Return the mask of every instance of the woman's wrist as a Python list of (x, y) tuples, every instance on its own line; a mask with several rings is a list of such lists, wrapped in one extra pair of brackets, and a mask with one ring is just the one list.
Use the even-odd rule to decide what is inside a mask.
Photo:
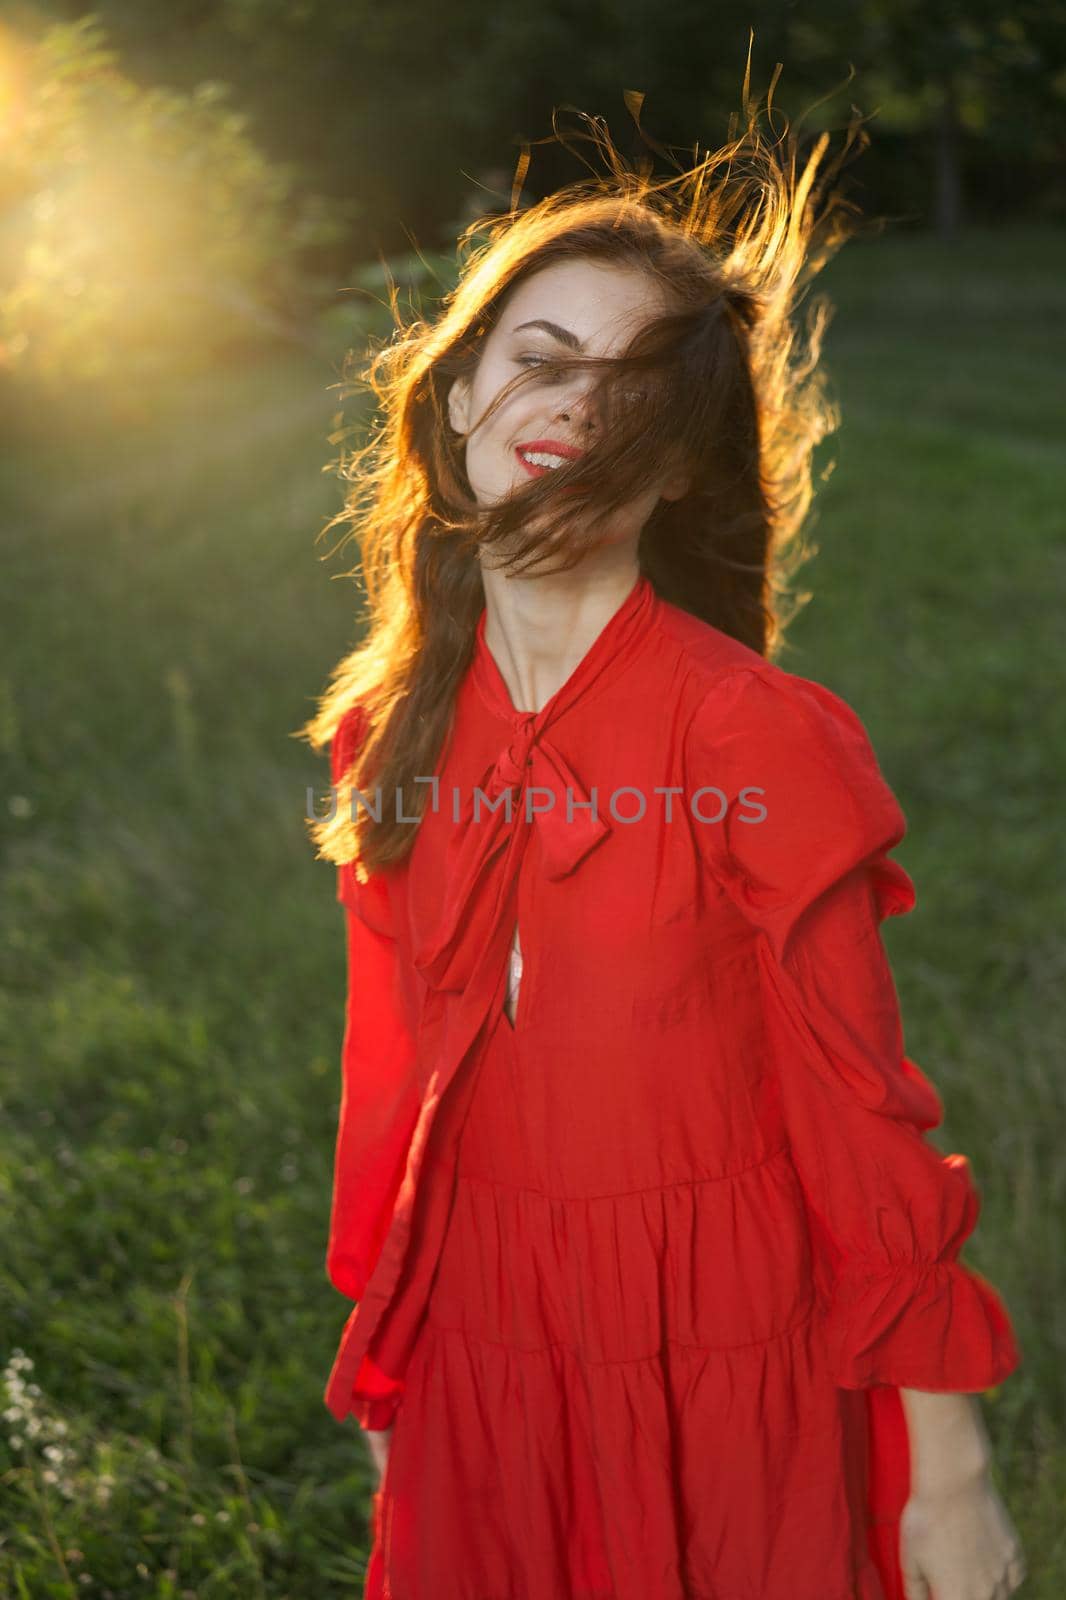
[(912, 1497), (934, 1498), (955, 1493), (978, 1482), (987, 1475), (991, 1466), (991, 1446), (977, 1396), (963, 1393), (937, 1393), (901, 1388), (899, 1392), (907, 1423), (910, 1458), (910, 1492)]

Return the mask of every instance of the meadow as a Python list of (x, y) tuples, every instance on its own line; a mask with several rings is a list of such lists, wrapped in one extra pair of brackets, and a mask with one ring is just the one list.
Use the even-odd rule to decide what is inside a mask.
[[(316, 539), (342, 494), (330, 472), (338, 371), (327, 359), (278, 350), (172, 383), (144, 381), (102, 406), (79, 388), (17, 417), (0, 471), (5, 510), (0, 735), (3, 835), (0, 1184), (5, 1218), (0, 1300), (0, 1596), (175, 1600), (325, 1600), (362, 1593), (372, 1468), (354, 1423), (335, 1425), (321, 1396), (347, 1306), (324, 1275), (344, 996), (343, 925), (331, 866), (314, 860), (303, 822), (306, 788), (328, 786), (328, 766), (295, 736), (337, 659), (359, 636), (354, 545), (329, 558), (339, 533)], [(969, 1155), (984, 1201), (964, 1258), (1001, 1288), (1024, 1350), (1021, 1370), (983, 1400), (1000, 1488), (1023, 1539), (1031, 1574), (1021, 1595), (1048, 1600), (1066, 1593), (1066, 1158), (1064, 1154), (1066, 983), (1061, 796), (1066, 762), (1061, 619), (1066, 607), (1066, 462), (1055, 407), (1066, 357), (1066, 250), (1061, 232), (968, 231), (953, 245), (908, 235), (853, 244), (821, 281), (837, 306), (824, 352), (844, 424), (818, 455), (834, 469), (819, 486), (812, 535), (821, 550), (798, 580), (814, 596), (792, 626), (782, 666), (829, 684), (861, 714), (910, 825), (897, 854), (919, 889), (916, 911), (885, 926), (911, 1055), (940, 1089), (947, 1115), (933, 1142)]]

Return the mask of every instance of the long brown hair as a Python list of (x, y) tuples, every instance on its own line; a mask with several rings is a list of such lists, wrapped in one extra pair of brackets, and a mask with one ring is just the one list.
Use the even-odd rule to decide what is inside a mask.
[[(437, 769), (485, 597), (477, 547), (507, 544), (506, 571), (569, 570), (600, 540), (602, 523), (667, 467), (689, 474), (689, 492), (656, 506), (639, 535), (638, 564), (659, 595), (771, 659), (781, 651), (785, 627), (809, 595), (789, 598), (789, 582), (810, 553), (800, 534), (812, 497), (812, 450), (840, 421), (818, 364), (830, 306), (818, 296), (800, 332), (792, 322), (801, 291), (848, 234), (855, 209), (830, 183), (850, 147), (868, 142), (853, 113), (843, 150), (819, 177), (830, 135), (819, 135), (799, 171), (796, 134), (787, 123), (772, 143), (763, 137), (745, 71), (743, 131), (731, 120), (727, 142), (672, 178), (652, 179), (649, 158), (627, 168), (599, 120), (579, 114), (610, 173), (573, 183), (522, 210), (514, 204), (526, 168), (520, 165), (510, 212), (472, 222), (458, 239), (459, 277), (434, 318), (402, 325), (392, 297), (396, 336), (370, 357), (361, 382), (376, 398), (381, 421), (341, 470), (350, 487), (342, 510), (326, 526), (348, 522), (360, 545), (368, 624), (362, 642), (336, 666), (315, 715), (298, 732), (318, 751), (332, 740), (347, 710), (359, 705), (363, 735), (356, 757), (336, 775), (333, 814), (307, 822), (321, 859), (355, 863), (358, 876), (400, 862), (410, 850), (426, 800), (426, 777)], [(551, 264), (578, 258), (644, 270), (665, 292), (666, 313), (644, 324), (619, 357), (556, 356), (508, 382), (483, 416), (489, 416), (517, 387), (577, 368), (601, 368), (590, 403), (607, 422), (597, 448), (486, 507), (475, 502), (445, 403), (450, 385), (477, 366), (480, 346), (518, 284)], [(384, 796), (402, 795), (403, 812), (386, 802), (379, 821), (351, 799), (353, 786), (369, 797), (378, 785)], [(625, 96), (642, 137), (639, 94)], [(638, 382), (641, 405), (628, 403)]]

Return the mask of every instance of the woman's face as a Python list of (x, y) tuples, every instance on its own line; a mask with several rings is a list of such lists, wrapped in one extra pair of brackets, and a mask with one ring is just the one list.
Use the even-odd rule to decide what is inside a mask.
[[(600, 423), (588, 401), (597, 375), (593, 370), (576, 370), (520, 388), (484, 424), (478, 421), (499, 391), (520, 372), (563, 354), (610, 356), (622, 354), (641, 325), (666, 309), (659, 286), (640, 270), (580, 260), (554, 264), (521, 283), (512, 293), (501, 316), (487, 337), (473, 379), (457, 378), (447, 397), (452, 428), (465, 435), (465, 468), (478, 505), (493, 505), (526, 483), (529, 473), (521, 449), (538, 443), (549, 455), (553, 444), (581, 452), (596, 443)], [(665, 475), (613, 513), (608, 532), (612, 545), (635, 539), (661, 498), (677, 499), (688, 489), (687, 479)]]

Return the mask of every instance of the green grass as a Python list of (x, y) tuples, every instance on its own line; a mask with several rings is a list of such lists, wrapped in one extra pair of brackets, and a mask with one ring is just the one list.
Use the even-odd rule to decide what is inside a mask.
[[(350, 551), (327, 565), (315, 537), (340, 500), (327, 464), (336, 371), (284, 356), (99, 409), (70, 400), (54, 415), (19, 421), (20, 450), (0, 468), (7, 507), (0, 729), (4, 776), (2, 1195), (7, 1222), (0, 1294), (0, 1363), (21, 1348), (34, 1365), (12, 1369), (0, 1442), (0, 1594), (322, 1600), (361, 1593), (372, 1470), (353, 1425), (337, 1428), (321, 1398), (346, 1306), (323, 1275), (343, 999), (343, 935), (331, 868), (313, 861), (302, 823), (305, 786), (329, 782), (324, 766), (291, 736), (355, 631)], [(1064, 758), (1060, 618), (1066, 608), (1060, 432), (1052, 421), (1066, 349), (1061, 234), (970, 234), (957, 249), (909, 238), (852, 245), (823, 281), (838, 305), (826, 352), (845, 418), (813, 532), (822, 552), (800, 577), (816, 596), (793, 627), (783, 665), (836, 687), (862, 715), (911, 826), (898, 855), (919, 886), (917, 912), (886, 927), (911, 1053), (943, 1092), (948, 1114), (936, 1142), (969, 1154), (985, 1203), (966, 1258), (1004, 1290), (1023, 1344), (1024, 1368), (985, 1401), (1000, 1485), (1029, 1554), (1028, 1596), (1058, 1597), (1066, 1580), (1060, 1509), (1066, 1491), (1063, 1088), (1058, 1052), (1066, 1021), (1059, 808)]]

